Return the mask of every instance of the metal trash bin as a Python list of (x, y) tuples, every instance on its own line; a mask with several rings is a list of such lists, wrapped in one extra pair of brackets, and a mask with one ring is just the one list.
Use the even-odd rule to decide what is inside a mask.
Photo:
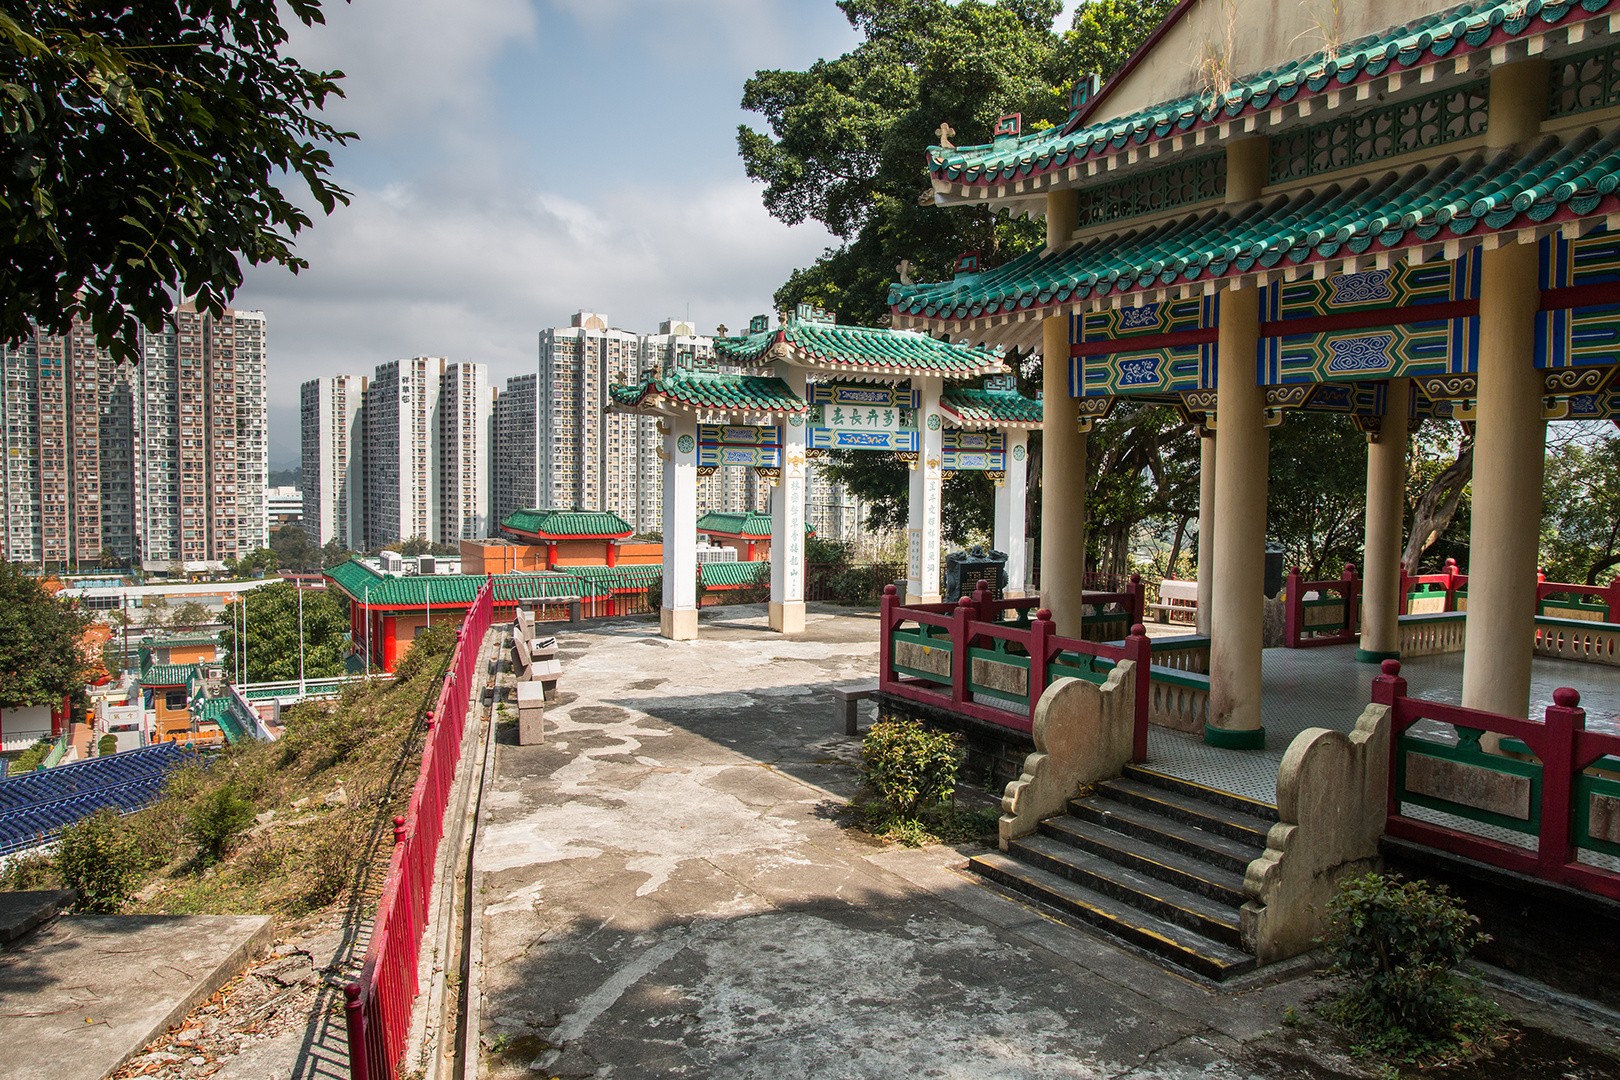
[(1286, 550), (1283, 545), (1267, 541), (1264, 558), (1263, 593), (1266, 598), (1275, 598), (1282, 589), (1284, 583)]
[(966, 552), (948, 552), (945, 558), (946, 568), (945, 593), (944, 599), (948, 602), (956, 602), (963, 594), (970, 595), (979, 581), (985, 579), (997, 593), (1007, 584), (1006, 564), (1008, 557), (1006, 553), (992, 549), (988, 550), (976, 544)]

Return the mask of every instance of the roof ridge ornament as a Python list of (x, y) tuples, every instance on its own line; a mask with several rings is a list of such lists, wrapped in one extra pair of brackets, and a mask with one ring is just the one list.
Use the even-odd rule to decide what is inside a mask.
[(958, 132), (947, 122), (943, 122), (935, 131), (939, 139), (939, 147), (946, 149), (953, 149), (954, 145), (949, 139)]
[(992, 138), (993, 147), (998, 152), (1015, 147), (1021, 134), (1021, 113), (1013, 113), (999, 117), (993, 129)]

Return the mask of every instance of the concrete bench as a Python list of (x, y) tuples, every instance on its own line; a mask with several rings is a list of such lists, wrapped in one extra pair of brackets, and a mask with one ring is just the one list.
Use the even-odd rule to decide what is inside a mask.
[(1151, 610), (1162, 613), (1165, 622), (1172, 621), (1172, 615), (1183, 616), (1190, 620), (1196, 619), (1198, 585), (1196, 581), (1183, 581), (1167, 579), (1160, 582), (1158, 590), (1160, 601), (1146, 606)]
[(876, 680), (842, 687), (835, 687), (832, 692), (836, 701), (839, 715), (843, 722), (845, 734), (851, 736), (858, 734), (857, 710), (859, 702), (869, 700), (879, 687)]
[(543, 715), (546, 696), (543, 684), (537, 682), (520, 683), (515, 687), (518, 712), (520, 745), (533, 745), (543, 742)]

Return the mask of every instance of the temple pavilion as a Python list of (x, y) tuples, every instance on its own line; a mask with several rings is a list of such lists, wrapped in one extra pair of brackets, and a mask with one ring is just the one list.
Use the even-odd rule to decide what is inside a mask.
[(1009, 554), (1007, 591), (1023, 596), (1027, 437), (1042, 421), (1040, 403), (1020, 395), (999, 349), (948, 343), (924, 332), (839, 325), (831, 314), (804, 304), (772, 326), (768, 316), (756, 316), (745, 334), (716, 339), (714, 361), (680, 358), (685, 367), (668, 368), (636, 384), (610, 386), (610, 410), (658, 417), (663, 436), (664, 562), (661, 633), (676, 640), (697, 636), (696, 490), (698, 478), (724, 466), (752, 467), (772, 484), (769, 534), (756, 524), (733, 537), (770, 538), (770, 627), (787, 634), (804, 630), (804, 600), (806, 463), (834, 449), (896, 453), (911, 466), (906, 598), (923, 604), (941, 600), (941, 490), (945, 474), (958, 469), (987, 471), (996, 481), (995, 544)]
[(926, 161), (937, 205), (975, 204), (1046, 219), (1046, 247), (988, 272), (967, 257), (953, 281), (891, 287), (893, 324), (977, 346), (1039, 349), (1044, 357), (1042, 595), (1061, 633), (1078, 632), (1084, 554), (1086, 429), (1124, 396), (1168, 404), (1199, 423), (1202, 436), (1199, 626), (1210, 638), (1207, 741), (1226, 746), (1261, 745), (1261, 648), (1268, 430), (1303, 409), (1350, 414), (1370, 441), (1360, 659), (1397, 656), (1404, 479), (1409, 435), (1428, 418), (1453, 417), (1474, 425), (1476, 444), (1462, 704), (1521, 717), (1529, 709), (1544, 445), (1549, 420), (1620, 417), (1614, 378), (1620, 347), (1620, 161), (1620, 5), (1605, 2), (1436, 4), (1414, 0), (1343, 5), (1332, 26), (1319, 26), (1308, 4), (1178, 4), (1148, 42), (1106, 85), (1081, 77), (1066, 122), (1034, 132), (1007, 115), (984, 145), (932, 147)]

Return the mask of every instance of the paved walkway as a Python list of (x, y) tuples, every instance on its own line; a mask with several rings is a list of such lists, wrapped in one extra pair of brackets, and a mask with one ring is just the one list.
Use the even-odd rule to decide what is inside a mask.
[(858, 741), (841, 735), (829, 688), (871, 677), (876, 658), (875, 616), (811, 613), (807, 633), (788, 640), (765, 631), (762, 607), (705, 612), (699, 643), (665, 643), (645, 620), (558, 631), (564, 698), (547, 712), (547, 743), (522, 748), (503, 735), (478, 854), (478, 897), (483, 909), (481, 1075), (491, 1077), (1097, 1077), (1226, 1078), (1360, 1075), (1359, 1069), (1318, 1070), (1279, 1049), (1282, 1016), (1310, 984), (1250, 985), (1216, 991), (996, 894), (959, 871), (968, 848), (886, 849), (864, 841), (835, 821), (853, 790)]

